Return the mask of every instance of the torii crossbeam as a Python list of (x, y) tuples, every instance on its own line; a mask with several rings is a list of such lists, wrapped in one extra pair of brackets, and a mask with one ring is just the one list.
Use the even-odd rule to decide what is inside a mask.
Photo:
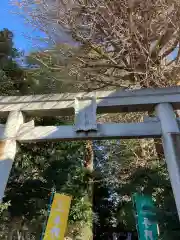
[[(7, 182), (16, 153), (16, 142), (22, 142), (56, 141), (69, 140), (98, 139), (144, 138), (151, 138), (162, 137), (165, 156), (174, 195), (178, 212), (180, 219), (180, 196), (179, 192), (180, 184), (180, 142), (179, 119), (176, 119), (174, 111), (180, 109), (180, 87), (171, 87), (173, 88), (151, 89), (146, 89), (129, 91), (104, 91), (88, 93), (47, 95), (0, 97), (0, 117), (7, 117), (7, 121), (5, 125), (0, 125), (0, 200), (2, 200)], [(155, 110), (157, 117), (146, 119), (140, 123), (108, 123), (100, 124), (96, 122), (96, 113), (142, 112)], [(75, 125), (61, 126), (35, 126), (34, 121), (26, 122), (26, 116), (30, 116), (34, 117), (39, 116), (68, 116), (75, 115)]]

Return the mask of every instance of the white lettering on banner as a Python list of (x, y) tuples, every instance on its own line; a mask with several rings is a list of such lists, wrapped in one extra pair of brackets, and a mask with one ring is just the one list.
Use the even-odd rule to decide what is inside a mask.
[(57, 226), (60, 222), (60, 216), (57, 216), (55, 220), (55, 223)]
[(152, 225), (148, 218), (144, 218), (143, 224), (145, 225), (145, 228), (150, 228), (148, 227)]
[(153, 235), (152, 231), (148, 230), (144, 230), (146, 240), (153, 240)]
[(62, 202), (58, 202), (57, 205), (58, 205), (56, 209), (54, 209), (58, 212), (63, 212), (64, 210), (63, 211), (63, 206)]
[(53, 238), (54, 240), (54, 238), (58, 238), (60, 233), (60, 229), (56, 226), (54, 226), (51, 230), (51, 234)]
[(55, 222), (55, 226), (51, 229), (51, 234), (53, 238), (54, 240), (54, 238), (58, 238), (60, 233), (60, 227), (59, 229), (57, 225), (60, 223), (60, 216), (57, 216), (55, 219), (54, 224)]

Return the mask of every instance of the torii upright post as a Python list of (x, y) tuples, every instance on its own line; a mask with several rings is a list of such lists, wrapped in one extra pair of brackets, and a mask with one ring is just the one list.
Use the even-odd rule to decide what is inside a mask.
[(15, 157), (17, 145), (16, 140), (16, 135), (20, 127), (23, 123), (23, 116), (21, 112), (19, 111), (14, 111), (10, 112), (6, 123), (5, 128), (3, 135), (3, 136), (0, 141), (0, 202), (1, 202), (4, 195), (5, 190), (11, 170), (13, 162)]
[[(156, 110), (158, 116), (161, 122), (162, 133), (162, 137), (164, 152), (168, 170), (171, 183), (173, 191), (179, 218), (180, 220), (180, 145), (176, 143), (179, 142), (180, 144), (180, 137), (179, 128), (175, 115), (172, 105), (168, 103), (162, 103), (157, 105)], [(176, 137), (172, 137), (175, 133)]]

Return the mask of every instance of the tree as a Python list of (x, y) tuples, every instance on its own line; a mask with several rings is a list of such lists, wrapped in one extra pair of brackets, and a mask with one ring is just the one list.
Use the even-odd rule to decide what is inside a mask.
[(53, 93), (68, 92), (72, 92), (77, 91), (77, 87), (72, 85), (72, 81), (73, 77), (70, 76), (67, 69), (64, 66), (68, 60), (70, 52), (77, 49), (67, 45), (63, 44), (62, 43), (60, 52), (58, 46), (53, 48), (42, 51), (33, 52), (26, 57), (27, 68), (26, 69), (27, 74), (26, 77), (26, 82), (29, 83), (30, 87), (32, 93)]
[[(84, 83), (89, 81), (89, 85), (95, 84), (98, 87), (117, 87), (122, 85), (128, 87), (153, 87), (166, 86), (176, 84), (179, 80), (179, 18), (180, 4), (178, 0), (169, 1), (165, 0), (151, 1), (152, 2), (142, 0), (134, 1), (125, 0), (121, 1), (116, 0), (110, 1), (103, 0), (99, 1), (69, 1), (65, 4), (63, 0), (53, 1), (48, 0), (35, 2), (33, 3), (34, 7), (31, 6), (32, 1), (18, 1), (20, 6), (31, 21), (34, 24), (46, 32), (50, 37), (53, 36), (53, 29), (63, 31), (73, 38), (75, 43), (79, 43), (80, 48), (82, 51), (75, 55), (77, 63), (72, 66), (71, 70), (77, 76), (80, 72), (83, 76)], [(61, 42), (60, 37), (57, 41)]]
[(25, 74), (25, 73), (16, 61), (18, 57), (22, 56), (21, 55), (21, 51), (20, 53), (13, 45), (13, 33), (7, 29), (4, 29), (0, 31), (0, 73), (1, 79), (0, 83), (1, 91), (1, 95), (9, 95), (7, 94), (15, 95), (19, 94), (22, 90), (22, 86), (24, 82)]

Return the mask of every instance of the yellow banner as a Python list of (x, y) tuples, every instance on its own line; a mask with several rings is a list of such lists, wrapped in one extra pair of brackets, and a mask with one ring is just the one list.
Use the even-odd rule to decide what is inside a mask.
[(42, 239), (45, 240), (64, 240), (64, 237), (67, 225), (68, 218), (71, 201), (71, 197), (69, 196), (64, 195), (56, 193), (54, 196), (50, 214), (47, 225), (44, 238)]

